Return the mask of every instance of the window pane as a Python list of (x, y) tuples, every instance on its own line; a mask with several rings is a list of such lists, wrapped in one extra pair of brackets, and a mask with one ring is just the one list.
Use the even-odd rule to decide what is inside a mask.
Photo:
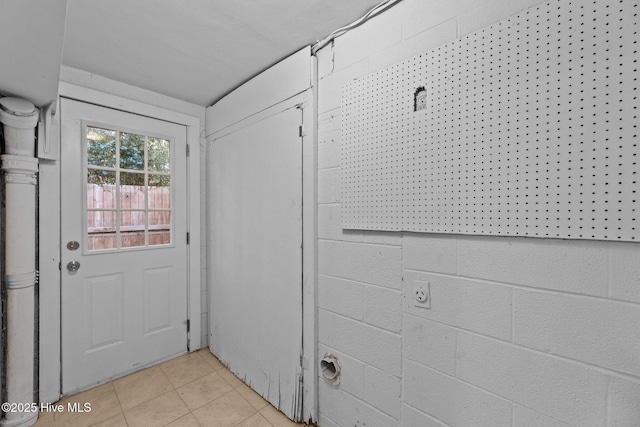
[(115, 185), (116, 182), (115, 177), (115, 172), (102, 170), (98, 170), (89, 168), (87, 175), (87, 182), (91, 184), (106, 185)]
[[(168, 186), (149, 186), (148, 191), (149, 209), (169, 209), (171, 200), (170, 187)], [(151, 183), (151, 176), (150, 181)]]
[(116, 249), (116, 232), (110, 233), (91, 235), (88, 236), (88, 251), (94, 251), (110, 249)]
[(144, 232), (121, 232), (121, 248), (140, 247), (144, 247), (145, 245)]
[(127, 133), (122, 132), (120, 138), (120, 167), (124, 169), (139, 170), (144, 170), (144, 151), (145, 137), (142, 135)]
[(113, 211), (87, 211), (87, 225), (89, 234), (112, 232), (116, 232), (116, 213)]
[(167, 175), (149, 175), (148, 177), (149, 189), (148, 187), (149, 197), (149, 209), (171, 209), (171, 195), (170, 188), (171, 182), (171, 177)]
[(149, 213), (149, 225), (150, 229), (166, 228), (169, 229), (170, 227), (170, 211), (154, 211)]
[(121, 231), (136, 231), (145, 229), (145, 211), (121, 211), (120, 216), (120, 227)]
[(87, 127), (87, 163), (90, 165), (108, 167), (115, 167), (116, 161), (116, 131), (98, 128), (96, 127)]
[(125, 248), (128, 247), (145, 246), (145, 211), (122, 211), (120, 214), (121, 247)]
[(88, 182), (87, 187), (87, 209), (115, 209), (116, 207), (115, 172), (89, 169), (87, 178)]
[(171, 244), (170, 214), (170, 211), (162, 211), (158, 212), (149, 212), (149, 246), (156, 245)]
[(120, 184), (123, 185), (144, 186), (144, 173), (124, 172), (120, 172)]
[(158, 172), (170, 172), (170, 141), (164, 139), (150, 138), (148, 140), (148, 170)]
[(111, 249), (116, 249), (116, 212), (112, 211), (87, 211), (87, 218), (88, 242), (88, 251)]
[(148, 184), (151, 188), (151, 186), (162, 187), (170, 187), (170, 176), (166, 175), (154, 175), (150, 174), (148, 177)]
[(121, 183), (120, 188), (120, 205), (121, 209), (145, 209), (145, 199), (144, 174), (126, 173), (122, 172), (120, 180)]
[(149, 246), (162, 245), (166, 245), (171, 243), (170, 235), (170, 231), (149, 231)]

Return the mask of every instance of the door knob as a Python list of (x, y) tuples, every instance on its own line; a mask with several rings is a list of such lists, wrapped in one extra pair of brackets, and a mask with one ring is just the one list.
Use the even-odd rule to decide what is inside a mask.
[(67, 264), (67, 270), (71, 272), (73, 272), (77, 271), (80, 267), (80, 263), (76, 261), (72, 261)]

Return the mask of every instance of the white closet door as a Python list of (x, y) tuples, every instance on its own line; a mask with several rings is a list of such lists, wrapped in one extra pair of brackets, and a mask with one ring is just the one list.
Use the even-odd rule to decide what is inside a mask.
[(298, 133), (303, 111), (292, 107), (214, 140), (209, 147), (209, 185), (211, 246), (210, 251), (210, 350), (237, 375), (272, 404), (293, 419), (301, 417), (302, 403), (302, 373), (300, 358), (302, 346), (302, 139)]

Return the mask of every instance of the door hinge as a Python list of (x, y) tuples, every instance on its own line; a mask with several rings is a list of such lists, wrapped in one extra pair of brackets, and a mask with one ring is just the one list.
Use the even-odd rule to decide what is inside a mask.
[(186, 156), (189, 157), (190, 153), (190, 146), (188, 143), (186, 146)]
[(186, 242), (188, 246), (190, 243), (190, 234), (188, 231), (186, 234)]
[(299, 137), (303, 137), (306, 136), (306, 132), (304, 128), (304, 125), (300, 125), (299, 128)]
[(187, 328), (187, 332), (190, 332), (190, 319), (187, 319), (186, 322)]

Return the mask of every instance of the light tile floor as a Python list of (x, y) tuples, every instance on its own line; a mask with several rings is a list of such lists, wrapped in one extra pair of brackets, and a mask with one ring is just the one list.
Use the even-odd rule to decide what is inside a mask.
[(58, 413), (41, 412), (36, 427), (43, 427), (152, 427), (156, 426), (183, 427), (201, 426), (222, 427), (300, 427), (306, 425), (293, 423), (229, 371), (205, 348), (75, 395), (63, 399), (58, 403), (67, 408), (67, 403), (91, 403), (91, 411), (83, 413), (70, 413), (66, 411)]

